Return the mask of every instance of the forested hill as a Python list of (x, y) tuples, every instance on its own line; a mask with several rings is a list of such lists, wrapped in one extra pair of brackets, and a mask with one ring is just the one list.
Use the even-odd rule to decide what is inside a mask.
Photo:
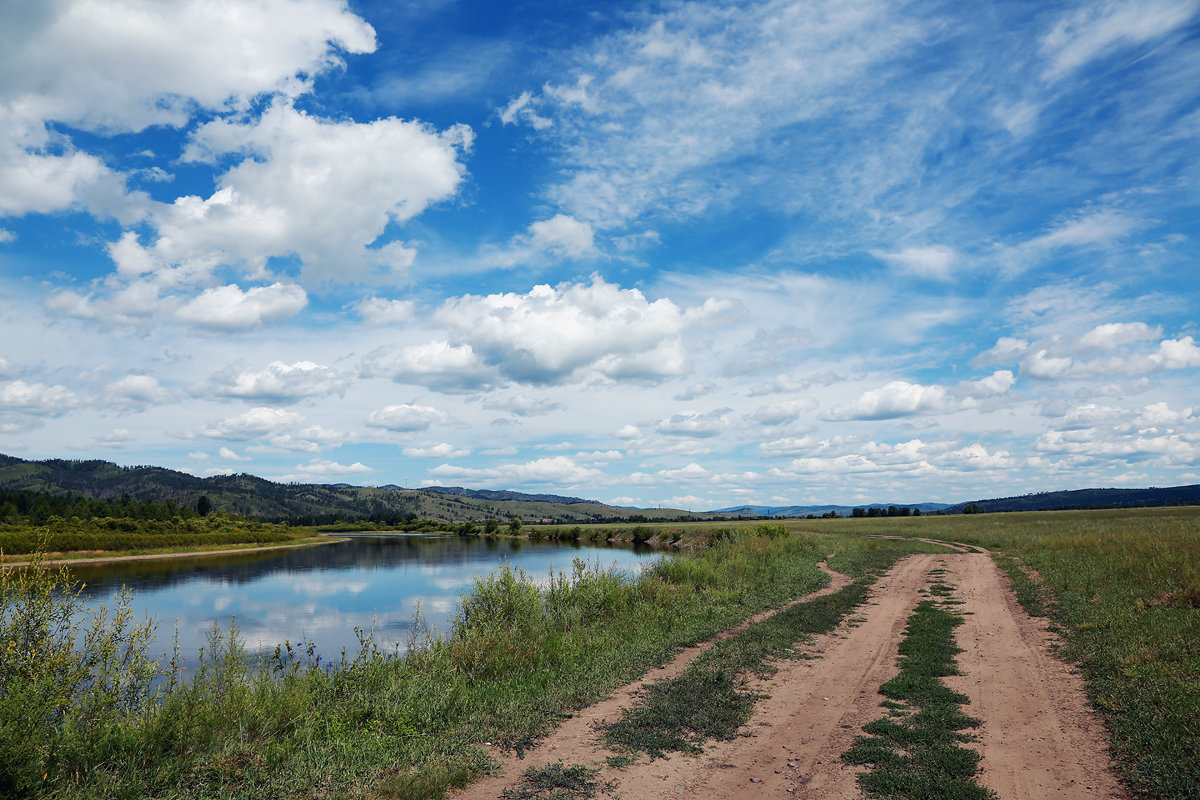
[(423, 488), (423, 491), (488, 500), (515, 500), (554, 503), (566, 505), (589, 502), (582, 498), (548, 494), (530, 494), (505, 490), (474, 490), (461, 487), (446, 487), (432, 486)]
[(704, 519), (707, 515), (664, 509), (647, 510), (625, 509), (569, 497), (439, 487), (410, 490), (395, 486), (361, 487), (346, 485), (280, 484), (247, 474), (201, 478), (183, 472), (154, 466), (124, 467), (101, 460), (72, 461), (58, 459), (31, 461), (0, 454), (0, 489), (79, 494), (104, 499), (128, 498), (142, 503), (169, 500), (178, 505), (194, 507), (200, 496), (208, 497), (214, 509), (266, 520), (311, 523), (369, 519), (390, 521), (416, 517), (455, 522), (518, 518), (527, 521), (578, 522), (611, 522), (636, 517), (640, 520)]
[(1013, 497), (979, 500), (972, 503), (963, 503), (946, 509), (946, 513), (961, 513), (973, 504), (979, 512), (1029, 511), (1145, 507), (1191, 505), (1200, 505), (1200, 484), (1172, 487), (1154, 487), (1143, 489), (1124, 489), (1104, 488), (1038, 493)]

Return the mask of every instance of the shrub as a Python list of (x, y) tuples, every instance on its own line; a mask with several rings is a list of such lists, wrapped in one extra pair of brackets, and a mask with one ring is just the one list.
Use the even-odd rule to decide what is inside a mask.
[(146, 655), (154, 635), (154, 622), (135, 623), (132, 608), (132, 595), (124, 588), (117, 596), (113, 614), (104, 609), (83, 613), (80, 584), (71, 578), (65, 567), (47, 568), (39, 556), (27, 568), (0, 569), (0, 796), (37, 795), (60, 759), (79, 766), (98, 763), (120, 738), (124, 720), (139, 710), (154, 693), (155, 681), (167, 672)]

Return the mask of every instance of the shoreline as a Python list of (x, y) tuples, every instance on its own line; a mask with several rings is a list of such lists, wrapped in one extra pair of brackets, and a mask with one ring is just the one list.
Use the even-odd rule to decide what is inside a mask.
[[(307, 541), (292, 543), (212, 550), (171, 552), (163, 553), (101, 556), (78, 558), (59, 558), (41, 561), (42, 565), (51, 566), (82, 564), (93, 564), (126, 561), (209, 556), (214, 555), (235, 554), (318, 546), (344, 541), (347, 537), (339, 537), (335, 535), (317, 534), (325, 541)], [(12, 561), (6, 558), (0, 564), (0, 569), (27, 566), (32, 562), (28, 559), (21, 561)]]

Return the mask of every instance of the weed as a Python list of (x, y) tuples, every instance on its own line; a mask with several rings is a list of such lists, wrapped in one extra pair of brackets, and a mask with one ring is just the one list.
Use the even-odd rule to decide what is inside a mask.
[(588, 800), (596, 796), (597, 792), (611, 792), (614, 783), (599, 783), (596, 779), (598, 769), (580, 765), (565, 766), (562, 761), (543, 767), (531, 767), (523, 773), (521, 784), (517, 789), (505, 789), (500, 796), (502, 800)]
[(843, 756), (843, 760), (854, 765), (871, 765), (871, 770), (859, 774), (859, 785), (871, 797), (960, 800), (992, 798), (993, 794), (972, 781), (980, 758), (977, 752), (960, 746), (971, 737), (960, 732), (978, 725), (978, 721), (964, 714), (960, 708), (968, 698), (947, 688), (938, 678), (958, 673), (953, 656), (960, 650), (953, 644), (953, 628), (963, 620), (933, 601), (922, 601), (909, 619), (905, 637), (900, 646), (900, 673), (882, 686), (881, 693), (890, 699), (881, 705), (890, 710), (888, 716), (864, 726), (865, 732)]

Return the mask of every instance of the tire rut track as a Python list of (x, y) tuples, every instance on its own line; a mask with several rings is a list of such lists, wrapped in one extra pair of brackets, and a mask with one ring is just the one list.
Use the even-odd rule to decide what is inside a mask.
[[(978, 782), (996, 792), (1000, 800), (1128, 798), (1112, 771), (1103, 725), (1089, 708), (1080, 676), (1050, 653), (1047, 624), (1024, 613), (986, 550), (941, 541), (956, 553), (912, 555), (899, 562), (873, 586), (866, 602), (832, 633), (818, 636), (806, 650), (814, 659), (776, 662), (777, 672), (769, 679), (752, 681), (750, 688), (766, 694), (735, 741), (710, 743), (702, 756), (678, 754), (620, 769), (604, 767), (607, 751), (600, 747), (594, 721), (613, 718), (635, 701), (635, 692), (646, 684), (673, 677), (712, 645), (779, 611), (766, 612), (713, 640), (680, 652), (675, 659), (566, 721), (523, 760), (505, 757), (500, 774), (479, 780), (454, 795), (455, 800), (493, 800), (515, 785), (525, 768), (563, 762), (601, 767), (599, 780), (615, 782), (614, 794), (625, 800), (698, 797), (714, 800), (749, 800), (753, 798), (858, 799), (857, 770), (840, 760), (864, 725), (881, 716), (879, 687), (898, 673), (898, 648), (909, 616), (925, 595), (930, 569), (945, 567), (944, 581), (955, 585), (965, 623), (956, 630), (961, 675), (944, 678), (947, 685), (971, 698), (965, 712), (982, 720), (974, 746), (983, 756)], [(789, 605), (835, 591), (850, 581), (839, 575), (831, 586)]]
[(477, 780), (452, 795), (453, 800), (495, 800), (504, 789), (516, 786), (523, 771), (530, 767), (541, 767), (561, 761), (567, 763), (602, 764), (610, 753), (599, 745), (595, 724), (605, 719), (615, 719), (636, 702), (638, 691), (648, 685), (676, 677), (695, 659), (721, 641), (740, 634), (750, 627), (796, 605), (839, 591), (850, 583), (850, 578), (829, 568), (823, 560), (817, 566), (830, 577), (830, 583), (823, 588), (756, 615), (702, 643), (681, 649), (668, 663), (650, 670), (641, 678), (618, 688), (606, 699), (585, 708), (563, 722), (551, 733), (527, 751), (523, 759), (511, 754), (500, 756), (498, 773)]

